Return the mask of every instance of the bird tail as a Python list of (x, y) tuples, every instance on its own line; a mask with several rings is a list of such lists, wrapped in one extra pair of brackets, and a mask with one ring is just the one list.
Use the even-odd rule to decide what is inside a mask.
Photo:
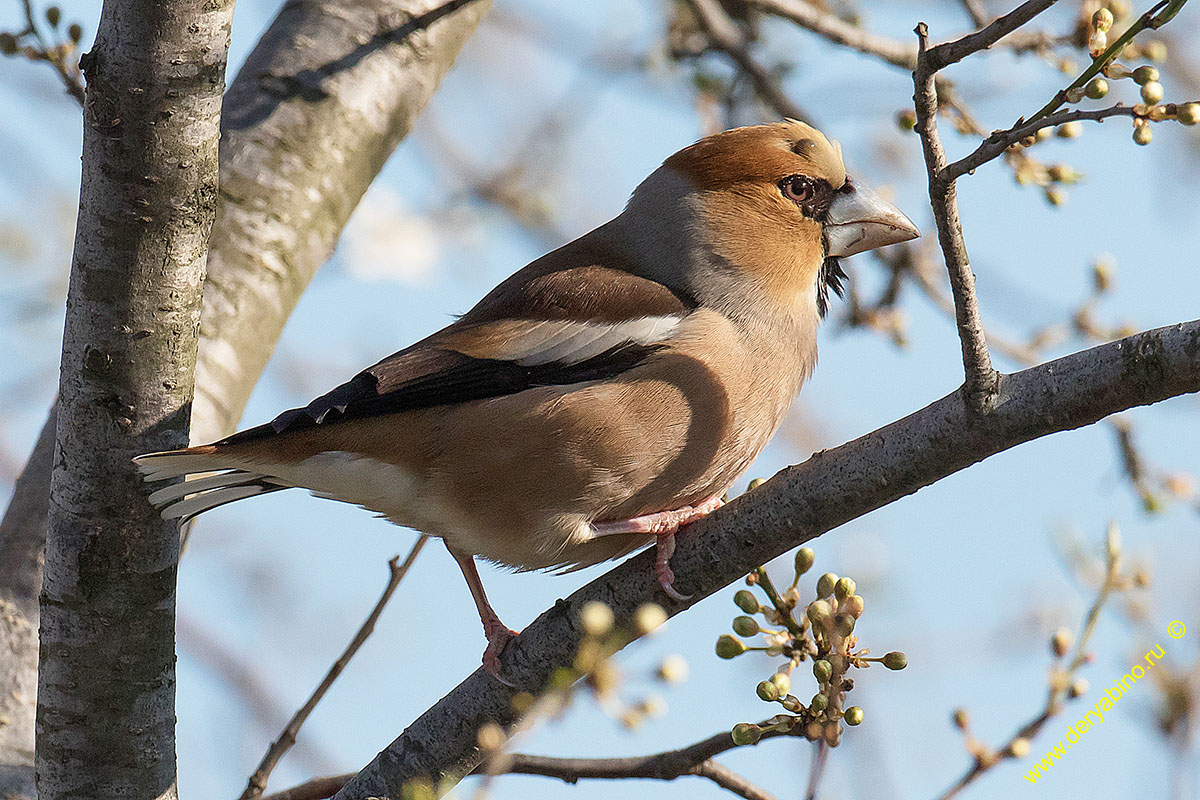
[(160, 510), (162, 518), (186, 521), (205, 511), (234, 501), (291, 487), (270, 476), (230, 466), (212, 444), (184, 449), (144, 454), (132, 459), (146, 482), (157, 482), (183, 477), (184, 481), (171, 484), (155, 490), (149, 496), (150, 503)]

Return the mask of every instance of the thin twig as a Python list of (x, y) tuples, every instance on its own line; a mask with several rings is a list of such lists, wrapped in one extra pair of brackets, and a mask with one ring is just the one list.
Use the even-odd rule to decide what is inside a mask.
[(265, 790), (270, 773), (282, 757), (295, 743), (300, 729), (314, 709), (372, 632), (378, 619), (400, 582), (405, 576), (429, 537), (422, 533), (414, 544), (403, 563), (399, 565), (399, 556), (394, 557), (388, 562), (389, 578), (382, 595), (343, 653), (332, 665), (323, 679), (305, 703), (292, 718), (277, 739), (270, 747), (255, 771), (250, 777), (246, 788), (238, 800), (252, 800), (261, 796)]
[(811, 121), (811, 117), (789, 99), (766, 69), (750, 55), (745, 35), (714, 0), (686, 0), (707, 37), (712, 48), (726, 55), (751, 82), (757, 95), (779, 115), (802, 121)]
[(776, 800), (775, 796), (767, 792), (751, 782), (743, 776), (714, 760), (710, 759), (703, 762), (693, 769), (691, 774), (707, 778), (728, 791), (747, 800)]
[(960, 0), (960, 3), (977, 28), (981, 28), (988, 24), (990, 17), (980, 0)]
[[(724, 767), (700, 769), (703, 764), (716, 764), (712, 760), (716, 755), (738, 747), (728, 731), (724, 731), (686, 747), (645, 756), (610, 758), (564, 758), (516, 753), (505, 754), (495, 774), (520, 774), (555, 778), (571, 784), (584, 779), (642, 779), (671, 780), (688, 775), (699, 775), (721, 783), (714, 775), (721, 774), (744, 780)], [(318, 777), (281, 792), (265, 796), (260, 800), (322, 800), (335, 794), (355, 773), (345, 775)], [(759, 741), (783, 737), (799, 737), (799, 732), (785, 732), (770, 728), (768, 719), (760, 724), (765, 728)], [(768, 799), (770, 795), (762, 793), (743, 797)], [(486, 765), (481, 764), (473, 774), (486, 773)]]
[(1095, 598), (1085, 614), (1072, 656), (1065, 667), (1051, 681), (1045, 703), (1037, 715), (1019, 728), (999, 749), (978, 753), (972, 765), (956, 783), (937, 799), (949, 800), (988, 770), (1005, 759), (1018, 758), (1013, 749), (1019, 740), (1031, 741), (1050, 719), (1059, 713), (1080, 667), (1089, 661), (1088, 646), (1103, 607), (1113, 592), (1122, 587), (1122, 576), (1120, 572), (1120, 551), (1115, 532), (1111, 528), (1105, 550), (1105, 568), (1104, 579)]
[(1127, 44), (1141, 31), (1147, 29), (1157, 29), (1174, 17), (1182, 7), (1186, 0), (1161, 0), (1144, 14), (1100, 54), (1094, 57), (1092, 63), (1066, 88), (1057, 92), (1053, 99), (1030, 118), (1031, 122), (1047, 117), (1066, 102), (1070, 90), (1082, 87), (1121, 54)]
[(955, 315), (961, 344), (965, 376), (964, 389), (968, 407), (979, 413), (988, 409), (998, 390), (998, 375), (992, 366), (975, 292), (974, 279), (970, 266), (957, 209), (955, 182), (941, 177), (946, 163), (945, 152), (937, 131), (937, 91), (935, 85), (935, 71), (927, 60), (928, 28), (923, 22), (916, 27), (919, 43), (918, 65), (914, 72), (916, 129), (921, 139), (927, 172), (930, 198), (938, 231), (939, 241), (946, 263), (955, 304)]
[[(974, 53), (987, 49), (1055, 4), (1059, 0), (1028, 0), (1011, 12), (998, 18), (981, 30), (956, 40), (938, 45), (926, 51), (920, 58), (925, 58), (927, 69), (932, 73), (951, 65)], [(924, 50), (927, 46), (921, 45), (919, 49)]]
[(30, 0), (22, 0), (28, 33), (32, 34), (37, 41), (41, 51), (38, 55), (53, 66), (68, 94), (83, 106), (86, 98), (82, 75), (77, 61), (68, 64), (67, 55), (77, 51), (74, 42), (69, 48), (63, 44), (52, 46), (48, 45), (36, 23), (35, 17)]

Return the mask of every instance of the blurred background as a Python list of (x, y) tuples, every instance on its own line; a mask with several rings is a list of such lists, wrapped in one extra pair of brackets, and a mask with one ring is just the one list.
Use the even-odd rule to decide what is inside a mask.
[[(1006, 452), (813, 541), (817, 564), (803, 591), (825, 570), (855, 578), (868, 607), (855, 632), (876, 654), (903, 649), (909, 668), (860, 672), (850, 698), (867, 716), (830, 755), (822, 798), (931, 797), (949, 788), (972, 763), (951, 713), (965, 706), (977, 738), (997, 747), (1042, 710), (1051, 666), (1050, 634), (1061, 625), (1075, 630), (1097, 591), (1095, 559), (1110, 523), (1121, 529), (1126, 569), (1150, 582), (1108, 602), (1090, 644), (1096, 658), (1079, 672), (1092, 686), (1032, 742), (1039, 759), (1150, 646), (1162, 644), (1169, 657), (1037, 784), (1025, 780), (1031, 759), (1004, 762), (964, 790), (963, 797), (1198, 797), (1197, 720), (1200, 554), (1198, 402), (1190, 395)], [(313, 398), (372, 362), (436, 330), (524, 263), (616, 215), (634, 186), (672, 152), (717, 129), (780, 117), (780, 104), (763, 103), (727, 55), (713, 50), (688, 4), (654, 0), (560, 3), (549, 0), (497, 0), (431, 104), (358, 207), (335, 255), (304, 295), (242, 420), (246, 427)], [(1194, 318), (1200, 302), (1199, 128), (1159, 122), (1149, 147), (1133, 144), (1129, 119), (1115, 118), (989, 164), (958, 184), (964, 229), (998, 366), (1009, 371), (1129, 332)], [(218, 509), (196, 525), (180, 571), (178, 728), (181, 796), (235, 798), (268, 745), (348, 641), (386, 583), (388, 557), (408, 550), (416, 536), (353, 508), (288, 491)], [(928, 234), (911, 249), (850, 259), (851, 298), (835, 306), (821, 334), (821, 363), (775, 440), (737, 488), (907, 414), (952, 391), (961, 381), (960, 353), (933, 231), (918, 138), (904, 127), (913, 89), (910, 73), (777, 19), (750, 17), (735, 22), (756, 65), (786, 100), (842, 145), (850, 171), (887, 192)], [(0, 498), (7, 499), (54, 395), (79, 180), (80, 112), (48, 65), (13, 56), (0, 61)], [(422, 553), (369, 640), (304, 729), (270, 782), (275, 791), (316, 774), (354, 771), (477, 666), (485, 642), (469, 595), (450, 556), (435, 542)], [(668, 710), (629, 726), (585, 697), (517, 742), (518, 751), (577, 756), (637, 755), (675, 748), (775, 712), (753, 694), (778, 661), (757, 653), (719, 661), (712, 645), (736, 614), (732, 585), (618, 657), (630, 703), (657, 694)], [(952, 159), (969, 153), (980, 137), (953, 129), (1003, 129), (1042, 106), (1082, 68), (1088, 56), (1070, 37), (1095, 6), (1071, 0), (1036, 19), (1035, 28), (1064, 39), (1025, 53), (1000, 46), (949, 70), (963, 105), (940, 123)], [(906, 43), (921, 19), (940, 41), (973, 29), (969, 2), (827, 2), (812, 6)], [(1167, 101), (1200, 100), (1199, 10), (1188, 7), (1164, 30), (1144, 35), (1131, 67), (1158, 56)], [(508, 776), (491, 787), (496, 798), (721, 797), (722, 790), (701, 780), (564, 784), (548, 778)], [(503, 620), (517, 629), (608, 566), (560, 577), (483, 568), (484, 582)], [(721, 760), (781, 797), (800, 797), (809, 773), (811, 744), (789, 738), (727, 753)], [(273, 1), (240, 0), (234, 19), (230, 77), (279, 8)], [(99, 2), (67, 0), (61, 23), (80, 22), (85, 50), (95, 30)], [(689, 679), (666, 687), (652, 679), (656, 664), (672, 653), (687, 658)], [(0, 30), (20, 30), (25, 15), (18, 0), (0, 0)], [(1138, 101), (1131, 81), (1113, 81), (1110, 100)], [(791, 556), (770, 567), (778, 582), (791, 581)], [(1176, 641), (1165, 634), (1174, 619), (1192, 631)], [(807, 697), (807, 669), (800, 669), (795, 693)], [(992, 15), (1008, 10), (1007, 2), (981, 4)]]

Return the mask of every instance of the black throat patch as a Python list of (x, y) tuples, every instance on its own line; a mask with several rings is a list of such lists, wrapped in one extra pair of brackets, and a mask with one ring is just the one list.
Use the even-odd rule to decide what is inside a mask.
[(821, 266), (818, 278), (817, 289), (817, 307), (819, 314), (822, 319), (828, 314), (828, 297), (830, 288), (840, 298), (844, 296), (844, 290), (843, 281), (848, 277), (840, 265), (840, 260), (836, 257), (826, 257)]

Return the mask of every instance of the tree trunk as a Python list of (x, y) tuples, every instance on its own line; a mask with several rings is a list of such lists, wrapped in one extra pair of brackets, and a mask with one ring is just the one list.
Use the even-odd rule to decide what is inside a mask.
[(87, 78), (80, 208), (68, 294), (42, 592), (35, 773), (39, 798), (176, 798), (174, 613), (179, 524), (162, 520), (146, 500), (146, 489), (129, 459), (140, 452), (184, 446), (187, 442), (208, 237), (217, 206), (219, 121), (233, 0), (106, 0), (92, 51), (81, 60)]

